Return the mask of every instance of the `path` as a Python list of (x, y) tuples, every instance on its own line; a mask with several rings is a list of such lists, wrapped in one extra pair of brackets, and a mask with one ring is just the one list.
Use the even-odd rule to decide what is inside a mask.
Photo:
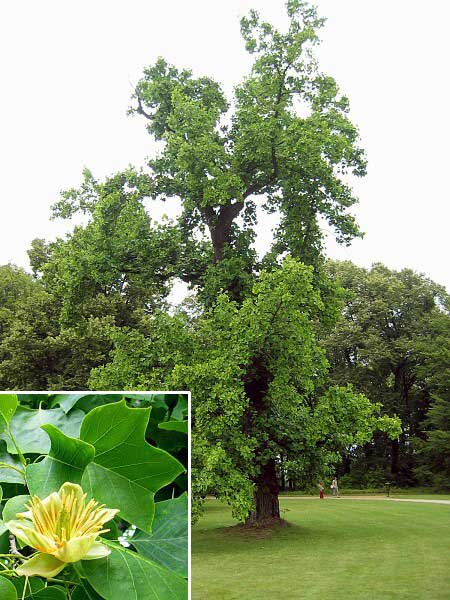
[[(375, 496), (367, 495), (360, 496), (341, 496), (336, 499), (343, 500), (385, 500), (397, 502), (413, 502), (424, 503), (439, 504), (450, 505), (450, 500), (442, 499), (424, 499), (402, 498), (395, 498), (379, 495)], [(283, 500), (300, 499), (310, 500), (313, 499), (319, 500), (318, 496), (280, 496), (279, 498)], [(331, 495), (327, 499), (334, 499)]]

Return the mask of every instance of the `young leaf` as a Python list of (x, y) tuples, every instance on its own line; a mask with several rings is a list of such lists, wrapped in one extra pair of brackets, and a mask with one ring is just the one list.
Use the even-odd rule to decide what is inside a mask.
[(188, 596), (187, 581), (175, 573), (117, 544), (104, 540), (105, 544), (111, 549), (111, 554), (106, 558), (93, 561), (82, 561), (81, 566), (77, 562), (77, 567), (88, 580), (91, 585), (100, 595), (109, 600), (139, 600), (143, 599), (150, 600), (186, 600)]
[(122, 517), (147, 532), (151, 531), (154, 512), (154, 493), (164, 486), (170, 483), (185, 470), (182, 464), (166, 452), (149, 445), (145, 440), (145, 432), (151, 408), (127, 408), (125, 401), (96, 408), (84, 417), (79, 438), (95, 446), (95, 459), (86, 468), (81, 482), (82, 488), (98, 501), (112, 507), (120, 509)]
[(37, 495), (42, 498), (46, 497), (53, 492), (58, 490), (64, 482), (68, 481), (80, 484), (85, 467), (94, 459), (95, 450), (93, 446), (81, 440), (69, 437), (64, 434), (51, 424), (41, 426), (51, 439), (51, 448), (49, 454), (45, 459), (38, 463), (31, 464), (26, 467), (26, 477), (29, 490), (32, 496)]
[[(18, 445), (23, 454), (27, 453), (46, 454), (49, 452), (51, 446), (49, 436), (41, 429), (41, 425), (52, 424), (65, 434), (72, 437), (78, 437), (81, 422), (85, 414), (78, 410), (71, 411), (70, 415), (66, 415), (61, 409), (53, 409), (49, 410), (37, 409), (30, 409), (19, 406), (16, 411), (10, 423), (11, 430)], [(7, 443), (7, 450), (12, 454), (18, 454), (16, 449), (8, 435), (4, 433), (0, 435), (0, 439), (4, 439)]]
[(187, 493), (177, 498), (155, 503), (155, 516), (151, 535), (140, 530), (136, 532), (131, 541), (140, 554), (178, 573), (182, 576), (187, 577), (188, 561), (188, 502)]

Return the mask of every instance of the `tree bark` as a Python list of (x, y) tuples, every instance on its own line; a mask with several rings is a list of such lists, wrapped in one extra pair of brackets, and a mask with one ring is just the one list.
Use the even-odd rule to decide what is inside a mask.
[[(254, 481), (255, 486), (254, 501), (255, 507), (246, 520), (245, 525), (265, 527), (281, 522), (278, 497), (279, 493), (279, 485), (276, 467), (276, 457), (272, 457), (266, 464), (261, 465), (259, 474)], [(255, 421), (255, 416), (260, 415), (266, 410), (266, 395), (271, 377), (262, 355), (254, 358), (249, 368), (245, 385), (246, 394), (249, 399), (249, 407), (245, 430), (250, 436), (254, 427), (260, 427)], [(256, 457), (266, 448), (260, 448), (256, 450)]]
[(391, 475), (397, 480), (400, 470), (400, 448), (399, 441), (396, 439), (391, 441)]
[(212, 206), (204, 206), (201, 210), (209, 229), (214, 251), (214, 263), (216, 264), (223, 260), (225, 247), (230, 244), (230, 239), (231, 229), (234, 221), (244, 207), (244, 201), (224, 205), (216, 212)]
[(253, 526), (260, 526), (262, 527), (280, 523), (279, 494), (279, 487), (276, 474), (276, 469), (275, 460), (273, 459), (261, 468), (261, 473), (256, 482), (256, 487), (254, 499), (255, 501), (255, 509), (249, 515), (246, 520), (246, 525)]

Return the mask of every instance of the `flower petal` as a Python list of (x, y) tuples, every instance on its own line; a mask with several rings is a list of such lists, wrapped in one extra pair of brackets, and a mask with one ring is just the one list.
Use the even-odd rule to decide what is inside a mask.
[(76, 499), (79, 500), (83, 498), (84, 494), (84, 493), (80, 485), (69, 482), (65, 482), (60, 488), (58, 492), (58, 496), (61, 498), (63, 491), (66, 496), (67, 496), (71, 493), (73, 493)]
[(97, 541), (92, 546), (85, 556), (84, 555), (83, 560), (92, 560), (102, 558), (108, 556), (112, 551), (102, 543)]
[(34, 548), (42, 552), (47, 552), (52, 553), (56, 549), (56, 545), (53, 539), (40, 533), (31, 526), (27, 526), (24, 521), (13, 521), (15, 520), (4, 523), (6, 528), (25, 544)]
[(17, 574), (21, 576), (39, 576), (49, 578), (54, 577), (64, 569), (65, 563), (61, 561), (49, 554), (38, 553), (34, 556), (25, 562), (19, 567), (16, 570)]
[(76, 537), (71, 539), (66, 542), (52, 554), (60, 560), (66, 563), (78, 562), (80, 560), (86, 555), (92, 546), (98, 534), (93, 535)]

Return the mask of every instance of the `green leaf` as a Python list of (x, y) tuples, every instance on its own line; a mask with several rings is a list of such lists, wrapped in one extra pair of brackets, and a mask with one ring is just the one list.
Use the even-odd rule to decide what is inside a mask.
[(188, 414), (188, 397), (185, 395), (180, 395), (178, 401), (171, 414), (171, 419), (179, 420), (183, 420), (187, 418)]
[(4, 577), (0, 575), (0, 598), (3, 600), (17, 600), (17, 594), (16, 589), (12, 583)]
[(12, 580), (12, 582), (16, 589), (19, 598), (34, 598), (34, 595), (46, 586), (44, 580), (38, 577), (29, 577), (25, 592), (25, 596), (23, 596), (23, 592), (26, 580), (25, 577), (17, 577)]
[(161, 429), (169, 431), (175, 431), (181, 433), (188, 434), (188, 422), (187, 420), (185, 421), (169, 421), (161, 423), (157, 426)]
[(9, 424), (16, 410), (18, 403), (17, 395), (13, 394), (0, 394), (0, 431), (4, 430), (5, 425)]
[(103, 541), (111, 550), (111, 554), (106, 558), (93, 561), (82, 561), (81, 567), (84, 574), (92, 586), (100, 595), (109, 600), (165, 600), (186, 600), (188, 596), (187, 581), (175, 573), (119, 545), (108, 541)]
[(63, 588), (59, 586), (50, 586), (52, 587), (47, 587), (28, 597), (31, 599), (42, 600), (66, 600), (67, 596)]
[(78, 394), (61, 394), (55, 395), (52, 404), (53, 407), (59, 404), (62, 410), (67, 414), (72, 408), (76, 407), (86, 413), (98, 406), (118, 401), (120, 401), (123, 397), (123, 393), (109, 394), (94, 394), (85, 392)]
[(14, 469), (6, 467), (2, 467), (1, 463), (5, 463), (23, 471), (23, 467), (20, 461), (15, 457), (9, 454), (6, 450), (6, 442), (0, 439), (0, 482), (25, 484), (24, 476)]
[(110, 540), (117, 541), (121, 534), (121, 532), (118, 527), (116, 522), (113, 520), (111, 520), (106, 523), (105, 523), (103, 528), (108, 530), (110, 531), (100, 534), (100, 537), (103, 537)]
[(6, 529), (2, 520), (0, 520), (0, 553), (2, 554), (6, 554), (10, 552), (9, 534), (9, 530)]
[(25, 504), (29, 502), (31, 498), (29, 495), (19, 495), (21, 496), (16, 496), (7, 501), (3, 509), (2, 516), (3, 521), (6, 522), (17, 519), (17, 513), (26, 511)]
[[(84, 416), (84, 412), (77, 410), (71, 411), (70, 415), (66, 415), (61, 409), (52, 409), (48, 410), (36, 409), (30, 409), (19, 406), (16, 411), (10, 423), (11, 430), (22, 453), (48, 454), (51, 444), (48, 435), (41, 429), (42, 425), (52, 424), (65, 434), (71, 437), (78, 437), (81, 423)], [(9, 437), (4, 433), (0, 435), (0, 439), (4, 439), (7, 443), (7, 450), (12, 454), (17, 454), (17, 450)]]
[(72, 594), (72, 600), (103, 600), (103, 597), (98, 594), (89, 584), (85, 579), (80, 579), (80, 584)]
[(81, 440), (66, 436), (53, 425), (49, 424), (41, 427), (48, 435), (51, 441), (51, 448), (49, 454), (45, 459), (38, 463), (31, 464), (26, 467), (26, 477), (29, 490), (32, 496), (37, 495), (43, 499), (54, 491), (58, 491), (62, 484), (68, 481), (80, 484), (85, 467), (94, 459), (95, 450), (93, 446)]
[(51, 404), (52, 408), (59, 405), (62, 410), (67, 413), (72, 409), (79, 399), (87, 395), (85, 391), (84, 393), (74, 394), (57, 394), (53, 396)]
[(140, 554), (187, 578), (188, 571), (188, 502), (187, 493), (177, 498), (156, 503), (155, 508), (155, 516), (151, 535), (140, 530), (136, 532), (131, 541)]
[(111, 508), (120, 508), (120, 516), (145, 531), (150, 531), (154, 514), (154, 493), (164, 486), (170, 483), (185, 470), (181, 463), (166, 452), (149, 445), (144, 438), (151, 408), (128, 408), (124, 400), (120, 402), (96, 408), (85, 416), (81, 429), (80, 438), (95, 446), (95, 458), (87, 467), (83, 476), (81, 485), (93, 498)]

